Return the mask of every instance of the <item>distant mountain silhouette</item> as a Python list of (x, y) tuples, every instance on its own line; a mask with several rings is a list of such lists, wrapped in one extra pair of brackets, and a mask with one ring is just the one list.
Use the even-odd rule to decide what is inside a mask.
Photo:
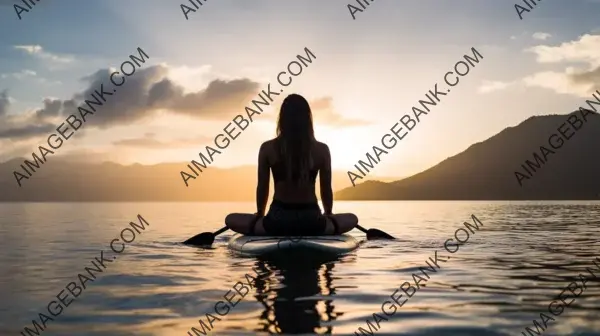
[[(427, 170), (415, 175), (398, 181), (387, 183), (375, 181), (369, 181), (352, 186), (335, 193), (337, 200), (596, 200), (600, 199), (600, 116), (590, 111), (586, 114), (587, 122), (577, 131), (567, 122), (567, 118), (574, 115), (581, 119), (583, 114), (579, 111), (564, 115), (534, 116), (515, 127), (511, 127), (482, 142), (473, 145), (463, 152), (447, 159)], [(563, 139), (564, 143), (559, 149), (554, 149), (549, 143), (549, 138), (553, 133), (562, 138), (558, 130), (559, 126), (570, 140)], [(555, 153), (545, 152), (547, 160), (537, 163), (540, 168), (525, 163), (525, 159), (536, 165), (535, 153), (543, 160), (541, 145)], [(522, 187), (514, 172), (518, 172), (530, 178), (521, 177)], [(553, 136), (553, 143), (558, 147), (557, 138)], [(530, 174), (521, 165), (526, 166)]]
[[(511, 127), (484, 141), (473, 145), (463, 152), (447, 159), (427, 170), (413, 176), (393, 182), (367, 181), (353, 187), (346, 173), (337, 171), (332, 174), (336, 200), (591, 200), (600, 199), (600, 115), (587, 113), (587, 121), (580, 130), (576, 131), (567, 123), (561, 130), (571, 129), (565, 133), (572, 138), (564, 143), (560, 149), (553, 149), (547, 141), (567, 119), (568, 115), (535, 116), (528, 119), (515, 127)], [(108, 162), (100, 164), (74, 162), (49, 155), (48, 160), (27, 180), (22, 180), (23, 186), (19, 188), (12, 174), (23, 162), (24, 158), (14, 159), (0, 164), (0, 202), (79, 202), (198, 201), (255, 201), (256, 166), (245, 166), (227, 169), (209, 167), (186, 187), (180, 176), (180, 171), (186, 168), (187, 163), (168, 163), (153, 165), (122, 165)], [(540, 145), (552, 150), (555, 154), (547, 154), (547, 158), (540, 168), (528, 168), (532, 177), (522, 179), (521, 187), (514, 172), (529, 175), (521, 165), (526, 165), (525, 160), (535, 163), (534, 153), (543, 158)], [(570, 114), (576, 115), (581, 119), (580, 110)]]
[[(188, 180), (189, 187), (186, 187), (180, 175), (181, 170), (189, 171), (186, 166), (189, 163), (167, 163), (148, 166), (137, 164), (127, 166), (114, 163), (89, 163), (75, 162), (48, 155), (47, 160), (30, 178), (21, 180), (23, 186), (19, 187), (12, 173), (16, 169), (23, 173), (19, 165), (23, 164), (24, 158), (15, 159), (0, 164), (0, 202), (123, 202), (154, 201), (254, 201), (256, 189), (256, 166), (244, 166), (227, 169), (209, 167), (195, 179)], [(351, 185), (345, 172), (333, 171), (334, 191)]]

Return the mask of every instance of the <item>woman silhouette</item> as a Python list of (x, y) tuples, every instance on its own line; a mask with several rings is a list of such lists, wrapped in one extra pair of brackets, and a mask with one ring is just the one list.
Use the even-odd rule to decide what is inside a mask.
[[(261, 144), (258, 157), (258, 180), (256, 198), (257, 214), (229, 214), (225, 220), (227, 226), (233, 231), (248, 235), (302, 236), (341, 234), (349, 231), (357, 225), (359, 219), (353, 214), (332, 214), (333, 198), (331, 175), (331, 158), (328, 146), (316, 140), (314, 134), (311, 108), (305, 98), (296, 94), (291, 94), (284, 99), (279, 112), (277, 127), (277, 137)], [(268, 200), (270, 177), (269, 170), (273, 175), (275, 191), (268, 214), (264, 216)], [(320, 190), (324, 211), (322, 215), (316, 196), (315, 189), (317, 173), (320, 177)]]

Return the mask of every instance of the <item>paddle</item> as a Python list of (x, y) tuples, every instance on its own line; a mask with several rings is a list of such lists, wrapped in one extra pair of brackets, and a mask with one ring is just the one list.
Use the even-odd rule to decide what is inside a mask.
[[(228, 230), (229, 229), (228, 225), (218, 230), (213, 233), (211, 232), (204, 232), (192, 237), (187, 240), (183, 242), (183, 244), (192, 245), (209, 246), (213, 243), (216, 236)], [(258, 220), (263, 217), (262, 215), (254, 214), (254, 218), (251, 224), (250, 232), (254, 232), (254, 228)]]
[(396, 239), (396, 238), (380, 230), (376, 229), (368, 229), (368, 230), (357, 224), (356, 227), (357, 228), (361, 231), (367, 234), (367, 239), (371, 240), (374, 239), (392, 239), (392, 240)]
[(222, 228), (214, 232), (215, 233), (209, 232), (204, 232), (194, 236), (183, 242), (183, 244), (192, 245), (209, 246), (213, 243), (216, 236), (230, 229), (226, 226)]
[[(204, 232), (192, 237), (182, 243), (189, 245), (209, 246), (213, 243), (216, 236), (230, 229), (226, 226), (218, 230), (213, 233), (211, 232)], [(388, 239), (395, 240), (396, 238), (378, 229), (366, 229), (361, 226), (357, 224), (356, 228), (365, 233), (366, 233), (368, 240), (379, 239)]]

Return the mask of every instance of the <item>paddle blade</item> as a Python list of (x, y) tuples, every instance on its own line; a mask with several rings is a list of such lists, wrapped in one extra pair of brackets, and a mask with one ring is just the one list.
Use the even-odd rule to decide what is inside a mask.
[(211, 232), (204, 232), (194, 236), (183, 242), (183, 244), (201, 246), (210, 245), (214, 242), (215, 236), (216, 235)]
[(376, 239), (389, 239), (393, 240), (396, 239), (396, 238), (380, 230), (376, 229), (368, 229), (366, 233), (367, 237), (367, 239), (371, 240)]

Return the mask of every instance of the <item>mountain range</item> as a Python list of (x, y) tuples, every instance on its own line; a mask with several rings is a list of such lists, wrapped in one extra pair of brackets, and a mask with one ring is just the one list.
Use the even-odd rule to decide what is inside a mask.
[[(474, 144), (464, 151), (445, 160), (425, 171), (401, 180), (388, 183), (377, 181), (369, 181), (336, 192), (336, 199), (343, 200), (596, 200), (600, 199), (600, 115), (588, 110), (586, 113), (576, 111), (566, 115), (552, 115), (531, 117), (515, 127), (510, 127), (482, 142)], [(567, 120), (581, 119), (581, 125), (575, 121), (575, 128)], [(586, 117), (585, 123), (582, 114)]]
[[(474, 144), (465, 150), (418, 174), (401, 179), (368, 180), (353, 187), (346, 172), (333, 171), (333, 184), (336, 200), (600, 200), (600, 115), (587, 111), (585, 123), (579, 110), (566, 115), (533, 116), (517, 126), (507, 128), (483, 142)], [(150, 201), (255, 201), (256, 166), (243, 166), (226, 169), (210, 167), (186, 186), (179, 172), (186, 168), (187, 163), (166, 163), (154, 165), (74, 162), (49, 156), (47, 162), (19, 187), (12, 173), (23, 163), (23, 157), (0, 163), (0, 202), (127, 202)], [(573, 121), (576, 116), (582, 121), (578, 131), (566, 119)], [(559, 147), (558, 137), (563, 139), (563, 144)]]
[[(111, 162), (97, 163), (89, 163), (66, 160), (48, 155), (48, 160), (27, 179), (21, 179), (22, 188), (20, 188), (12, 172), (16, 169), (27, 176), (20, 167), (25, 159), (20, 157), (0, 164), (0, 202), (126, 202), (149, 201), (254, 201), (256, 189), (256, 166), (242, 166), (226, 169), (210, 167), (194, 179), (189, 179), (187, 188), (180, 174), (180, 170), (189, 171), (185, 163), (167, 163), (152, 165), (123, 165)], [(334, 188), (340, 189), (352, 185), (345, 172), (334, 171), (332, 178)], [(270, 190), (273, 194), (273, 185)]]

